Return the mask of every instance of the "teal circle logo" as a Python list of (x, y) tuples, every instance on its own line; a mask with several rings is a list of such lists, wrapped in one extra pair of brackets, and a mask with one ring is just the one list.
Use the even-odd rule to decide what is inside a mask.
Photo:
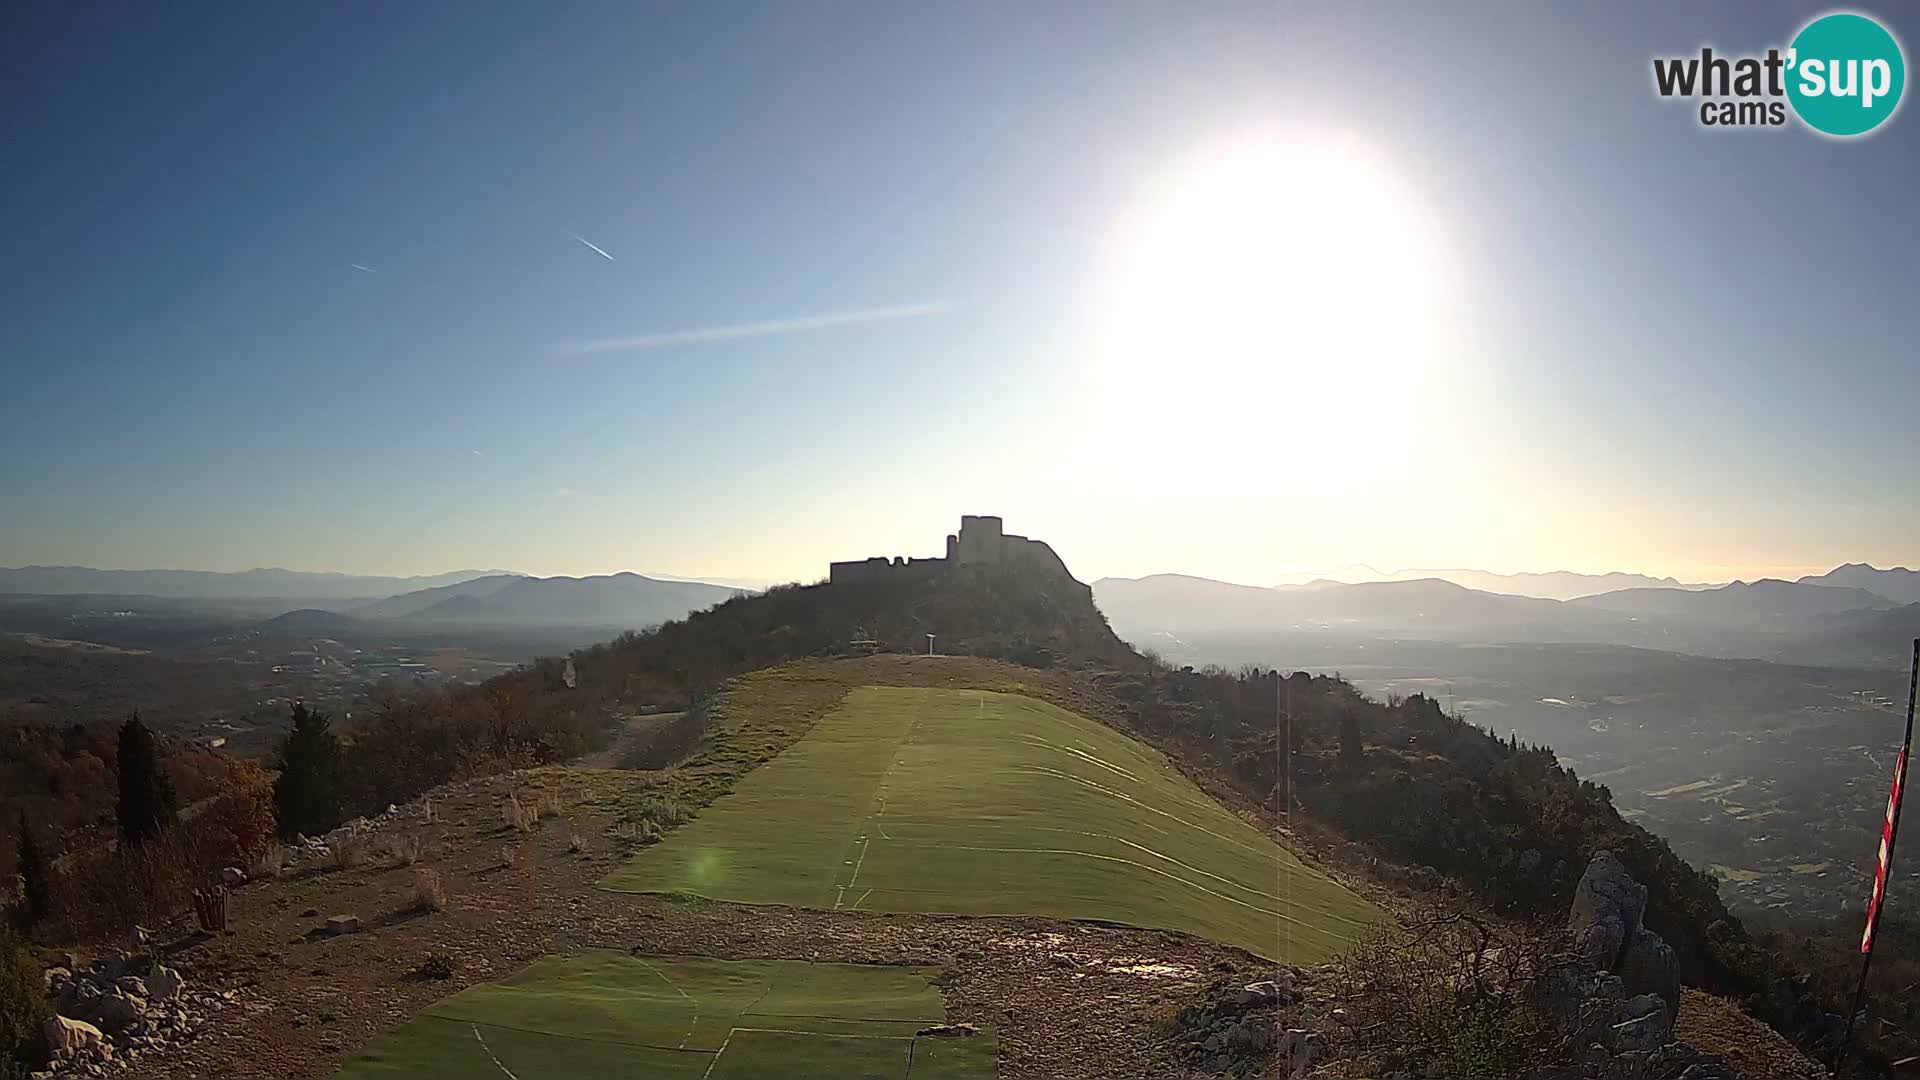
[(1848, 137), (1867, 133), (1886, 121), (1897, 109), (1904, 87), (1904, 58), (1898, 41), (1875, 20), (1855, 13), (1832, 13), (1813, 20), (1794, 37), (1789, 50), (1787, 95), (1797, 115), (1813, 129), (1831, 136)]

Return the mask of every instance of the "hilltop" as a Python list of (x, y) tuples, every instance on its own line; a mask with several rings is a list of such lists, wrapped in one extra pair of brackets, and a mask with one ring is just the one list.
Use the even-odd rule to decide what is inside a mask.
[[(169, 1070), (232, 1071), (254, 1059), (301, 1072), (332, 1064), (458, 986), (495, 979), (542, 955), (605, 947), (745, 959), (910, 963), (941, 968), (949, 1020), (989, 1026), (1004, 1076), (1171, 1075), (1203, 1059), (1209, 1076), (1283, 1053), (1272, 1043), (1246, 1043), (1243, 1058), (1188, 1049), (1186, 1020), (1167, 1028), (1148, 1015), (1202, 1017), (1220, 1033), (1262, 1030), (1237, 985), (1211, 987), (1206, 969), (1278, 979), (1260, 1014), (1328, 1033), (1311, 1052), (1366, 1056), (1387, 1051), (1334, 1037), (1344, 951), (1361, 943), (1370, 904), (1406, 922), (1437, 906), (1486, 922), (1519, 949), (1526, 926), (1564, 916), (1596, 854), (1608, 850), (1646, 891), (1644, 924), (1689, 986), (1743, 1000), (1785, 1033), (1817, 1041), (1831, 1026), (1813, 991), (1721, 905), (1713, 881), (1614, 809), (1607, 789), (1563, 770), (1550, 750), (1500, 739), (1421, 697), (1373, 702), (1336, 677), (1170, 668), (1127, 647), (1050, 547), (1002, 532), (997, 519), (967, 518), (941, 558), (837, 563), (824, 583), (732, 596), (708, 609), (461, 690), (391, 695), (350, 729), (342, 751), (343, 813), (373, 816), (325, 842), (350, 851), (363, 835), (414, 853), (382, 862), (331, 855), (289, 874), (276, 855), (236, 898), (239, 937), (183, 945), (175, 960), (194, 980), (253, 980), (276, 1005), (257, 1017), (233, 1016), (219, 1044), (166, 1051)], [(1130, 1018), (1125, 1039), (1094, 1039), (1072, 972), (1097, 976), (1105, 1010)], [(1066, 860), (1057, 871), (995, 891), (996, 859), (1023, 851)], [(1246, 874), (1279, 843), (1298, 862), (1301, 887), (1276, 894)], [(456, 957), (451, 984), (401, 980), (406, 962), (430, 951)], [(1302, 933), (1272, 944), (1249, 927), (1247, 911), (1265, 908), (1301, 921)], [(374, 934), (322, 937), (315, 918), (341, 910), (374, 921)], [(816, 879), (767, 871), (800, 849), (825, 856)], [(912, 839), (976, 854), (901, 862)], [(564, 768), (617, 738), (615, 770)], [(416, 867), (432, 870), (445, 896), (409, 901)], [(1518, 1022), (1504, 1007), (1447, 1023)], [(379, 1060), (405, 1060), (416, 1043), (380, 1043)], [(1085, 879), (1077, 859), (1133, 871)], [(1173, 840), (1175, 819), (1201, 830), (1202, 844)], [(320, 999), (344, 1027), (307, 1022)], [(844, 800), (846, 828), (817, 818)], [(870, 691), (868, 687), (928, 688), (932, 696)], [(1554, 1052), (1546, 1043), (1520, 1045), (1528, 1060)], [(1275, 953), (1319, 966), (1272, 968)], [(895, 746), (869, 759), (856, 742)]]

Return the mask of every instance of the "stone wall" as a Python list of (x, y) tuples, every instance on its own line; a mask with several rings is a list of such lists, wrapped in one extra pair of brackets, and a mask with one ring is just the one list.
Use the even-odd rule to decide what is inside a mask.
[(948, 572), (955, 566), (1025, 566), (1071, 579), (1064, 563), (1048, 544), (1022, 536), (1005, 534), (1002, 519), (996, 516), (968, 515), (962, 517), (960, 532), (946, 536), (946, 556), (942, 558), (873, 557), (865, 560), (830, 563), (830, 582), (837, 584), (870, 583), (924, 579)]

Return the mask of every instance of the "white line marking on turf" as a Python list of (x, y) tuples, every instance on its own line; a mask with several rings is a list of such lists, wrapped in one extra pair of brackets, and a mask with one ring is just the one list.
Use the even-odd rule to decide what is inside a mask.
[(677, 985), (673, 980), (657, 967), (641, 957), (635, 956), (635, 960), (645, 966), (665, 982), (689, 1003), (692, 1008), (693, 1014), (688, 1030), (679, 1045), (679, 1049), (685, 1049), (688, 1042), (697, 1027), (699, 1016), (699, 1007), (698, 1002)]
[(475, 1038), (479, 1043), (500, 1072), (511, 1080), (520, 1080), (517, 1076), (502, 1063), (493, 1053), (480, 1032), (476, 1023), (470, 1026)]
[(862, 837), (862, 848), (858, 859), (854, 864), (854, 872), (848, 883), (847, 888), (851, 888), (856, 884), (865, 856), (870, 845), (870, 838)]

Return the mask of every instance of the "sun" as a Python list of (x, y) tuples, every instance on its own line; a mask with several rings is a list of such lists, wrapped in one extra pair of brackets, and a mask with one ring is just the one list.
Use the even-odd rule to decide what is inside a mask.
[(1337, 418), (1345, 408), (1376, 416), (1383, 407), (1415, 397), (1429, 381), (1440, 330), (1445, 274), (1432, 217), (1415, 193), (1382, 158), (1355, 141), (1260, 137), (1237, 140), (1197, 153), (1153, 185), (1135, 210), (1123, 215), (1099, 294), (1087, 375), (1109, 421), (1148, 424), (1197, 444), (1238, 450), (1252, 429), (1264, 440), (1322, 438), (1338, 433)]

